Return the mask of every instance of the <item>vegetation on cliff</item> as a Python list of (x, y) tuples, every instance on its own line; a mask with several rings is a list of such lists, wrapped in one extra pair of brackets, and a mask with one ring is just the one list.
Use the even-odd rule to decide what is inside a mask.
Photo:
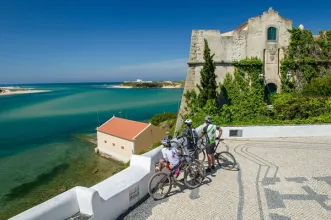
[(151, 124), (158, 126), (164, 129), (171, 134), (173, 134), (175, 127), (177, 116), (177, 114), (168, 112), (164, 112), (166, 113), (162, 113), (154, 115), (151, 119)]
[[(285, 57), (281, 62), (281, 69), (282, 91), (283, 92), (269, 96), (273, 106), (268, 106), (265, 102), (264, 82), (260, 79), (259, 75), (263, 72), (263, 62), (257, 58), (248, 58), (234, 62), (235, 70), (233, 74), (228, 73), (225, 79), (218, 89), (214, 88), (212, 92), (210, 91), (211, 87), (204, 86), (207, 80), (205, 77), (206, 71), (201, 71), (201, 87), (199, 87), (199, 95), (194, 91), (187, 91), (184, 95), (186, 99), (187, 113), (183, 118), (192, 118), (195, 127), (203, 123), (205, 115), (212, 115), (216, 123), (222, 125), (242, 125), (277, 124), (298, 124), (331, 123), (331, 31), (326, 31), (320, 32), (319, 38), (314, 38), (311, 31), (294, 28), (290, 30), (291, 35), (291, 39), (289, 47), (285, 49)], [(211, 73), (213, 69), (212, 62), (213, 55), (210, 55), (210, 51), (209, 47), (205, 47), (204, 56), (206, 61), (205, 65), (209, 67)], [(204, 95), (214, 93), (219, 97), (216, 101), (212, 96)], [(212, 81), (214, 78), (213, 74), (209, 73)]]

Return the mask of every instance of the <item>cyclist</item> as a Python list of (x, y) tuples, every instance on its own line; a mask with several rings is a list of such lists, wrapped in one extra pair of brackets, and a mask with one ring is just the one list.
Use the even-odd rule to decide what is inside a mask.
[[(186, 143), (185, 145), (189, 153), (195, 152), (194, 151), (197, 143), (198, 137), (198, 135), (194, 128), (192, 128), (192, 120), (190, 119), (186, 119), (184, 122), (185, 127), (183, 131), (182, 130), (182, 134), (177, 137), (185, 137), (186, 141)], [(197, 159), (198, 159), (198, 155), (196, 152), (195, 157)]]
[[(203, 128), (203, 130), (200, 136), (205, 136), (207, 141), (206, 145), (206, 149), (208, 161), (208, 167), (206, 170), (206, 172), (211, 172), (211, 169), (215, 169), (215, 160), (214, 156), (216, 145), (215, 140), (220, 138), (222, 134), (222, 130), (220, 127), (213, 124), (212, 123), (212, 117), (210, 116), (206, 116), (205, 119), (205, 125)], [(220, 131), (218, 137), (216, 137), (216, 130)]]
[(179, 166), (180, 162), (179, 152), (175, 144), (171, 144), (170, 141), (171, 140), (167, 137), (166, 137), (162, 139), (161, 142), (164, 147), (162, 150), (163, 158), (164, 159), (160, 159), (159, 164), (159, 170), (161, 171), (163, 167), (166, 167), (171, 170), (174, 170)]

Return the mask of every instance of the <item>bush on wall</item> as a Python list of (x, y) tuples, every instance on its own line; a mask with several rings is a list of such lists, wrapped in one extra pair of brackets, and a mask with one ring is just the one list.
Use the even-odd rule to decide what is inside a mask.
[[(204, 122), (204, 118), (207, 114), (213, 116), (215, 123), (222, 125), (247, 125), (282, 124), (331, 123), (331, 31), (321, 31), (318, 38), (314, 38), (311, 31), (294, 28), (288, 31), (291, 33), (291, 39), (289, 47), (285, 51), (285, 57), (281, 62), (281, 71), (282, 93), (273, 95), (272, 100), (273, 105), (271, 109), (266, 106), (264, 102), (264, 85), (260, 81), (258, 75), (263, 72), (263, 62), (257, 58), (248, 58), (234, 62), (235, 70), (233, 74), (227, 74), (223, 83), (219, 85), (219, 90), (214, 90), (222, 100), (222, 105), (217, 105), (219, 100), (212, 99), (202, 102), (198, 97), (202, 97), (194, 91), (189, 91), (184, 94), (188, 113), (183, 118), (193, 118), (194, 126), (198, 126)], [(287, 75), (290, 71), (292, 77), (288, 78)], [(212, 59), (213, 56), (208, 56)]]
[[(291, 33), (290, 42), (289, 47), (285, 49), (285, 58), (281, 62), (281, 74), (282, 88), (284, 92), (292, 92), (295, 90), (301, 92), (305, 88), (308, 83), (309, 85), (314, 78), (323, 78), (331, 74), (331, 31), (320, 31), (319, 36), (314, 38), (310, 30), (302, 30), (293, 27), (289, 32)], [(288, 79), (286, 75), (291, 72), (292, 77)]]

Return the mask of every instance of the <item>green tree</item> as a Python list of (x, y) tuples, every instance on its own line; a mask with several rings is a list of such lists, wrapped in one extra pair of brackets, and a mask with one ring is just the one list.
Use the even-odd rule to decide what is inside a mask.
[(201, 77), (200, 81), (200, 85), (197, 85), (197, 86), (199, 90), (199, 104), (200, 106), (204, 106), (207, 102), (209, 100), (217, 100), (217, 88), (216, 77), (215, 73), (216, 65), (213, 60), (214, 54), (212, 56), (210, 53), (210, 49), (208, 45), (208, 43), (206, 39), (204, 39), (204, 60), (205, 62), (202, 69), (200, 73)]

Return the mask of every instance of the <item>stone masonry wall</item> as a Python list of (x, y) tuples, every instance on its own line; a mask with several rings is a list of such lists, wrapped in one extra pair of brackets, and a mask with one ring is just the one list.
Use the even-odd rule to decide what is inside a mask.
[[(186, 106), (184, 94), (190, 90), (197, 90), (197, 84), (200, 84), (200, 72), (202, 68), (204, 60), (203, 58), (204, 44), (204, 38), (208, 41), (209, 46), (211, 50), (211, 54), (215, 54), (214, 60), (217, 64), (215, 73), (217, 77), (216, 79), (217, 83), (223, 82), (225, 77), (228, 72), (233, 73), (233, 66), (229, 63), (228, 59), (231, 58), (230, 54), (233, 54), (233, 48), (239, 53), (243, 53), (245, 50), (245, 44), (239, 44), (235, 41), (233, 41), (232, 37), (226, 39), (224, 44), (223, 39), (218, 30), (209, 30), (205, 31), (197, 30), (192, 31), (191, 39), (190, 52), (188, 64), (189, 64), (183, 94), (179, 111), (179, 115), (177, 119), (175, 132), (179, 130), (182, 123), (182, 119), (181, 115), (185, 115), (185, 108)], [(236, 46), (235, 42), (238, 44)]]
[[(187, 91), (192, 89), (197, 90), (196, 84), (200, 84), (200, 74), (203, 64), (204, 39), (207, 40), (212, 54), (215, 54), (213, 59), (216, 64), (216, 69), (215, 73), (217, 77), (217, 83), (223, 82), (227, 73), (233, 73), (234, 69), (232, 63), (236, 60), (240, 60), (249, 57), (257, 57), (264, 61), (265, 85), (272, 83), (276, 84), (279, 90), (281, 86), (280, 73), (280, 61), (284, 56), (283, 48), (289, 45), (290, 34), (287, 30), (292, 28), (292, 21), (283, 17), (279, 16), (277, 12), (271, 8), (260, 16), (249, 19), (247, 25), (232, 32), (230, 32), (222, 36), (219, 30), (192, 30), (190, 52), (188, 63), (188, 70), (183, 94)], [(182, 123), (181, 115), (185, 114), (185, 98), (183, 95), (175, 131), (179, 130)], [(267, 41), (267, 29), (270, 27), (277, 27), (277, 41)]]

